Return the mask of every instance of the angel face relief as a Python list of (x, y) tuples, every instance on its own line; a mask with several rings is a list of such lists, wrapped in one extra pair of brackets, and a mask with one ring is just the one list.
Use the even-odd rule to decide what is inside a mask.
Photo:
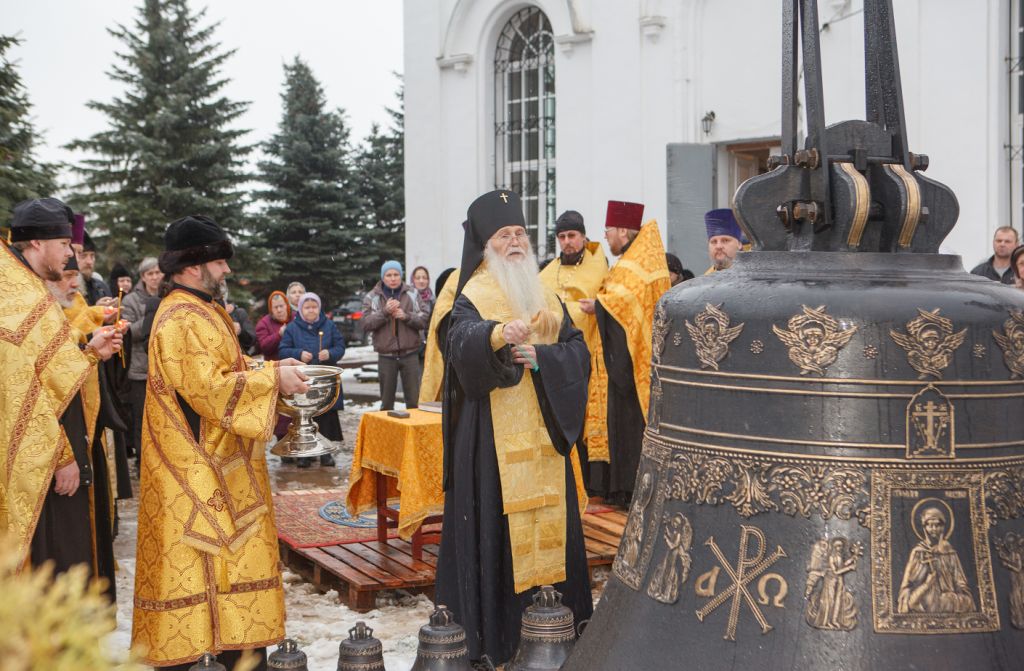
[(744, 326), (743, 322), (734, 326), (730, 326), (730, 318), (721, 308), (721, 304), (715, 305), (707, 303), (704, 310), (696, 315), (695, 319), (696, 325), (686, 321), (685, 326), (695, 346), (696, 354), (702, 368), (719, 369), (718, 365), (728, 354), (730, 343), (738, 337)]
[(825, 313), (825, 306), (810, 308), (804, 305), (801, 313), (790, 318), (786, 330), (773, 325), (772, 330), (787, 347), (790, 360), (800, 368), (802, 376), (813, 373), (823, 376), (827, 367), (836, 361), (840, 349), (847, 344), (857, 329), (856, 325), (843, 329), (837, 320)]
[(943, 370), (951, 364), (953, 352), (965, 341), (966, 328), (954, 334), (952, 321), (940, 315), (938, 307), (931, 312), (918, 308), (918, 316), (906, 323), (906, 334), (890, 329), (890, 337), (906, 351), (908, 363), (920, 373), (919, 379), (924, 379), (929, 375), (941, 380)]
[(1018, 310), (1011, 310), (1009, 319), (1003, 323), (1003, 332), (993, 331), (993, 335), (1003, 352), (1004, 363), (1011, 372), (1011, 379), (1019, 379), (1024, 377), (1024, 311)]

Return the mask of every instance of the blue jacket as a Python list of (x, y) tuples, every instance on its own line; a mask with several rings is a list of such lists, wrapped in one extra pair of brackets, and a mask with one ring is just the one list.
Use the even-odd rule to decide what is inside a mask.
[[(307, 351), (314, 355), (309, 365), (334, 365), (344, 354), (347, 344), (334, 322), (321, 313), (316, 322), (311, 324), (303, 320), (299, 314), (287, 325), (280, 342), (278, 353), (280, 359), (293, 358), (301, 361), (301, 352)], [(326, 361), (320, 362), (317, 355), (320, 349), (328, 349), (330, 356)], [(339, 393), (339, 398), (333, 409), (338, 410), (343, 409), (343, 395)], [(322, 348), (320, 345), (319, 331), (323, 332)]]

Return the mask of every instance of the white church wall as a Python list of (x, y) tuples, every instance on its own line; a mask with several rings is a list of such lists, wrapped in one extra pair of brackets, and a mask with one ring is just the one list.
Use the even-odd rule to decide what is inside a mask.
[[(605, 201), (612, 198), (645, 202), (645, 219), (656, 218), (666, 232), (666, 145), (678, 142), (707, 142), (722, 149), (731, 142), (778, 137), (780, 121), (780, 3), (767, 0), (473, 0), (405, 0), (407, 264), (426, 264), (433, 272), (458, 263), (465, 210), (473, 198), (494, 187), (493, 62), (497, 33), (512, 14), (531, 3), (546, 12), (556, 38), (557, 210), (577, 209), (584, 215), (591, 239), (602, 239)], [(946, 244), (963, 255), (968, 268), (989, 253), (993, 228), (1008, 221), (1007, 107), (1006, 46), (1008, 0), (899, 0), (895, 9), (910, 150), (930, 155), (929, 176), (951, 185), (961, 202), (961, 220)], [(820, 19), (830, 26), (821, 32), (827, 122), (864, 117), (862, 2), (820, 1)], [(729, 206), (731, 185), (719, 170), (717, 206)], [(716, 116), (710, 135), (702, 133), (700, 118), (712, 109)]]

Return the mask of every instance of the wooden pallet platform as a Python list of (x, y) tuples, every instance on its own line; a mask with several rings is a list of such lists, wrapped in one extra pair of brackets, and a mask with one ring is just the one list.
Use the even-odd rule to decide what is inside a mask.
[[(356, 612), (367, 612), (375, 607), (377, 592), (396, 589), (433, 596), (438, 551), (438, 545), (423, 545), (422, 561), (414, 558), (411, 543), (400, 539), (392, 539), (385, 543), (371, 541), (313, 548), (294, 548), (283, 542), (279, 542), (282, 561), (292, 570), (300, 574), (322, 591), (336, 589), (342, 602)], [(616, 510), (605, 513), (584, 515), (583, 526), (589, 568), (610, 565), (616, 555), (627, 517), (626, 511)], [(427, 532), (436, 530), (428, 526)]]

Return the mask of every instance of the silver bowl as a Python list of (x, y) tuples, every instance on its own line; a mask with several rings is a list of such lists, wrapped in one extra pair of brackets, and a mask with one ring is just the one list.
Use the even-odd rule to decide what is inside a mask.
[(277, 411), (293, 420), (286, 435), (274, 445), (270, 452), (279, 456), (296, 458), (307, 457), (315, 457), (336, 452), (341, 448), (323, 437), (317, 430), (313, 418), (326, 412), (336, 403), (341, 390), (341, 379), (342, 369), (334, 366), (316, 365), (305, 365), (298, 368), (308, 379), (308, 391), (289, 395), (279, 395), (277, 403)]

